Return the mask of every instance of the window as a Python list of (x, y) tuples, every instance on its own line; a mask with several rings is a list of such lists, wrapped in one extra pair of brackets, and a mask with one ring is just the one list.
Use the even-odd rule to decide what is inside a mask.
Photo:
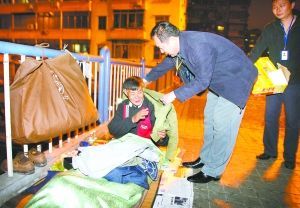
[(38, 39), (37, 42), (37, 44), (46, 43), (50, 44), (49, 45), (50, 50), (51, 49), (55, 49), (57, 50), (61, 49), (60, 47), (60, 43), (59, 45), (60, 41), (57, 39)]
[(106, 21), (107, 17), (105, 16), (99, 16), (98, 19), (98, 29), (101, 30), (105, 30), (106, 28)]
[(144, 12), (143, 10), (114, 10), (114, 28), (142, 28), (143, 24), (143, 20)]
[(35, 40), (31, 39), (17, 39), (13, 42), (20, 44), (28, 45), (32, 46), (36, 45), (36, 44)]
[(89, 28), (90, 26), (90, 12), (65, 12), (63, 15), (63, 27), (66, 28)]
[(31, 3), (30, 0), (16, 0), (15, 3), (18, 4), (27, 4)]
[(154, 57), (152, 58), (157, 59), (161, 59), (162, 58), (162, 54), (159, 48), (155, 46), (154, 47)]
[(45, 12), (43, 13), (38, 13), (37, 22), (38, 20), (38, 25), (40, 30), (55, 29), (59, 29), (60, 27), (60, 17), (58, 12)]
[(68, 45), (67, 49), (72, 52), (79, 53), (89, 53), (90, 48), (89, 50), (90, 41), (88, 40), (63, 40), (63, 45), (66, 44)]
[(157, 23), (163, 21), (169, 21), (169, 16), (165, 15), (159, 15), (155, 16), (155, 22)]
[(15, 29), (21, 29), (34, 30), (36, 29), (35, 18), (35, 14), (33, 13), (25, 13), (21, 14), (15, 14), (14, 17), (15, 19), (14, 24)]
[(9, 29), (11, 26), (11, 16), (9, 15), (0, 15), (0, 29)]
[(230, 18), (235, 19), (239, 19), (246, 20), (248, 17), (248, 13), (244, 11), (231, 11), (229, 15), (230, 15)]
[(112, 42), (112, 57), (115, 58), (135, 59), (140, 59), (142, 56), (142, 46), (143, 42), (142, 41), (134, 40), (116, 40)]
[(12, 0), (0, 0), (0, 4), (11, 4), (12, 2)]

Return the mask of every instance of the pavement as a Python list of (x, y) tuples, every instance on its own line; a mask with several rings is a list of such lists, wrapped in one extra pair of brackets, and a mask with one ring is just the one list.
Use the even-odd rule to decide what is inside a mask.
[[(249, 100), (239, 132), (233, 154), (227, 167), (220, 180), (216, 182), (215, 181), (204, 184), (193, 183), (194, 197), (193, 208), (242, 208), (246, 207), (257, 208), (300, 208), (300, 152), (297, 153), (297, 161), (295, 169), (291, 170), (284, 167), (283, 162), (283, 156), (284, 116), (280, 117), (280, 126), (278, 150), (278, 158), (265, 161), (257, 160), (255, 156), (263, 152), (263, 145), (262, 140), (264, 121), (263, 121), (265, 101), (265, 96), (251, 96)], [(183, 103), (175, 103), (176, 108), (179, 120), (179, 132), (180, 138), (179, 145), (181, 149), (185, 151), (182, 161), (191, 161), (197, 158), (203, 142), (203, 110), (205, 102), (205, 94), (191, 99)], [(200, 169), (194, 171), (196, 174)]]
[[(248, 103), (231, 159), (219, 182), (210, 182), (206, 184), (193, 184), (194, 197), (193, 204), (193, 208), (242, 208), (246, 207), (257, 208), (300, 208), (300, 152), (297, 153), (297, 162), (294, 170), (290, 170), (285, 168), (282, 163), (283, 159), (282, 155), (283, 151), (284, 123), (284, 115), (280, 119), (280, 125), (278, 149), (278, 158), (265, 161), (257, 160), (255, 156), (263, 152), (262, 136), (264, 123), (263, 119), (265, 102), (265, 96), (251, 96)], [(199, 156), (199, 151), (203, 143), (203, 113), (206, 97), (204, 93), (203, 95), (195, 97), (183, 103), (175, 102), (176, 109), (179, 123), (179, 147), (183, 153), (182, 161), (191, 161), (195, 159)], [(182, 172), (192, 174), (190, 169), (180, 167), (178, 172)], [(196, 173), (201, 170), (193, 170)]]

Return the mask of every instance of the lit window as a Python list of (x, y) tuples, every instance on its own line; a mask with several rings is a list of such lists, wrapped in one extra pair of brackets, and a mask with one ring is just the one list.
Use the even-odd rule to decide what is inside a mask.
[(224, 31), (225, 27), (224, 29), (224, 26), (218, 25), (217, 28), (218, 31)]
[(68, 45), (67, 49), (72, 52), (81, 53), (89, 53), (89, 47), (90, 41), (88, 40), (63, 40), (63, 45), (66, 44)]

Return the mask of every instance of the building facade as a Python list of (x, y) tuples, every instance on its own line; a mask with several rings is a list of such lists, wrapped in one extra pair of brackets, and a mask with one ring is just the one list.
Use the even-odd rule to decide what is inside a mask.
[(245, 35), (247, 30), (248, 24), (248, 15), (249, 17), (248, 9), (252, 0), (194, 0), (190, 0), (188, 4), (187, 11), (187, 29), (190, 30), (204, 31), (216, 33), (221, 35), (229, 39), (241, 48), (245, 50), (248, 46), (246, 45), (249, 44), (245, 40)]
[(122, 58), (137, 61), (144, 57), (147, 64), (155, 64), (161, 59), (161, 55), (159, 51), (151, 40), (150, 32), (157, 21), (167, 20), (176, 25), (181, 29), (185, 29), (186, 25), (186, 12), (187, 0), (81, 0), (0, 0), (0, 40), (30, 45), (34, 45), (42, 43), (49, 43), (51, 49), (60, 49), (67, 45), (67, 49), (73, 52), (87, 53), (94, 55), (98, 55), (101, 48), (105, 46), (110, 47), (112, 58)]

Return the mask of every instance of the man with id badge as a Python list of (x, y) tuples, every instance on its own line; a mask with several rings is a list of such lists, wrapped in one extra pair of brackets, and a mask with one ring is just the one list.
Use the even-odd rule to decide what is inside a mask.
[(278, 154), (277, 146), (278, 142), (279, 124), (279, 119), (282, 105), (284, 104), (285, 108), (285, 122), (284, 151), (283, 155), (284, 161), (284, 166), (289, 169), (295, 169), (296, 160), (296, 154), (299, 140), (300, 114), (300, 110), (299, 106), (300, 100), (300, 27), (299, 12), (294, 10), (295, 4), (295, 0), (272, 0), (272, 11), (276, 19), (272, 22), (266, 25), (259, 39), (250, 54), (251, 61), (255, 62), (263, 52), (267, 51), (270, 59), (275, 66), (279, 64), (285, 66), (291, 73), (288, 86), (283, 93), (274, 94), (266, 96), (265, 123), (263, 140), (264, 146), (264, 152), (256, 157), (258, 159), (263, 160), (267, 160), (271, 158), (277, 158)]

